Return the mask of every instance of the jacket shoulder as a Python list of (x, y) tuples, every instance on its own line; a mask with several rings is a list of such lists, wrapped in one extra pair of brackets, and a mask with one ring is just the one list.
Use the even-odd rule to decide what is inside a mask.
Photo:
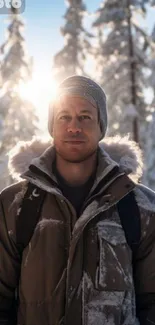
[(7, 206), (13, 203), (15, 199), (23, 197), (24, 192), (25, 193), (27, 186), (27, 181), (22, 181), (17, 183), (16, 183), (9, 186), (3, 189), (1, 193), (0, 194), (0, 199), (3, 205), (6, 206)]
[(153, 212), (155, 213), (155, 192), (151, 189), (142, 184), (138, 184), (137, 186), (136, 184), (135, 191), (134, 189), (135, 193), (136, 199), (139, 207), (141, 207), (148, 211)]

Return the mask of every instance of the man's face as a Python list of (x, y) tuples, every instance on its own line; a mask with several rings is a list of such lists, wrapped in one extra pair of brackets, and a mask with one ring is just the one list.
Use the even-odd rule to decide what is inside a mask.
[(98, 118), (98, 113), (97, 108), (88, 101), (82, 97), (78, 97), (62, 96), (58, 101), (55, 106), (54, 112), (53, 133), (54, 143), (57, 155), (61, 156), (66, 161), (75, 163), (79, 163), (87, 159), (93, 155), (97, 149), (99, 140), (101, 136), (101, 133)]

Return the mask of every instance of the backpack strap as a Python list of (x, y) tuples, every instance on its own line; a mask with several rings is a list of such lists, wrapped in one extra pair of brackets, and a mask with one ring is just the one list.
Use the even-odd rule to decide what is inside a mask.
[(39, 219), (41, 208), (45, 198), (46, 192), (38, 187), (32, 184), (33, 183), (28, 183), (28, 187), (21, 204), (18, 215), (17, 220), (16, 228), (17, 244), (19, 248), (19, 253), (20, 251), (21, 255), (24, 249), (28, 244), (32, 236), (37, 223)]
[(141, 235), (141, 224), (140, 213), (137, 202), (136, 201), (134, 191), (131, 191), (117, 203), (117, 206), (122, 226), (124, 230), (127, 242), (131, 249), (133, 253), (137, 251), (136, 250), (140, 241)]

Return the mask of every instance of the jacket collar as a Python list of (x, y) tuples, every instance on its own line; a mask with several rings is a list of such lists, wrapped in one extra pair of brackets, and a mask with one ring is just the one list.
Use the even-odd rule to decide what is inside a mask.
[[(53, 169), (53, 163), (55, 159), (55, 151), (54, 146), (51, 146), (38, 158), (33, 159), (30, 165), (28, 170), (21, 175), (22, 178), (27, 180), (31, 182), (40, 187), (48, 192), (49, 192), (53, 191), (53, 187), (58, 188), (57, 180)], [(93, 192), (100, 182), (108, 176), (113, 170), (117, 168), (117, 170), (119, 169), (118, 164), (114, 161), (99, 147), (98, 150), (98, 163), (95, 181), (93, 186), (91, 192)]]

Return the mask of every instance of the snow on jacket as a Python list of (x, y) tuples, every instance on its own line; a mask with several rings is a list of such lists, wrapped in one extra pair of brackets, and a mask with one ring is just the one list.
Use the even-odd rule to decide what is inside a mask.
[[(99, 144), (98, 157), (98, 164), (95, 182), (86, 200), (83, 204), (81, 216), (77, 216), (74, 208), (68, 200), (62, 194), (52, 169), (52, 163), (55, 158), (55, 150), (49, 141), (45, 143), (36, 139), (27, 143), (21, 143), (11, 152), (9, 166), (12, 174), (18, 181), (21, 173), (23, 180), (3, 190), (0, 196), (0, 309), (0, 325), (12, 324), (9, 319), (15, 291), (19, 283), (19, 290), (18, 325), (137, 325), (135, 297), (137, 297), (138, 315), (141, 324), (149, 325), (155, 322), (155, 198), (154, 192), (141, 185), (135, 185), (140, 176), (142, 167), (141, 154), (135, 144), (119, 137), (112, 139), (106, 139)], [(24, 250), (21, 260), (16, 241), (16, 229), (21, 201), (26, 189), (27, 182), (31, 182), (37, 187), (43, 188), (47, 192), (37, 225), (29, 244)], [(132, 252), (127, 244), (125, 234), (121, 224), (116, 203), (133, 188), (141, 215), (141, 238), (134, 263), (134, 273), (132, 267)], [(33, 218), (32, 211), (28, 211), (27, 218)]]

